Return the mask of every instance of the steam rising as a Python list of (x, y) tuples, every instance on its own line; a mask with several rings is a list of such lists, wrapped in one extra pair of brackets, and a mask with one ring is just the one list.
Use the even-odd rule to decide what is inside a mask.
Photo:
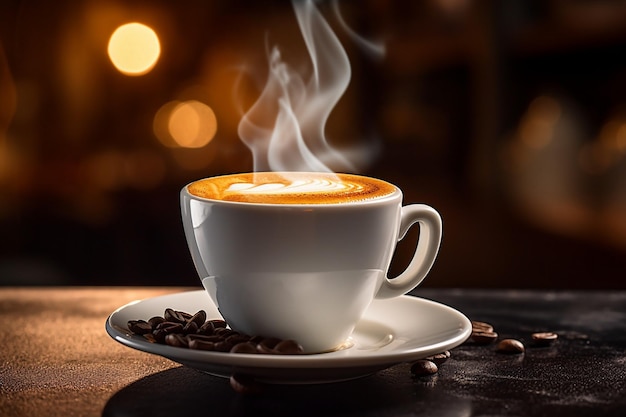
[(253, 153), (254, 171), (303, 171), (332, 172), (332, 168), (343, 171), (355, 171), (353, 164), (340, 152), (329, 145), (325, 136), (325, 128), (329, 115), (346, 90), (351, 77), (351, 69), (347, 54), (328, 24), (311, 0), (301, 1), (293, 0), (293, 7), (312, 65), (310, 76), (305, 77), (283, 60), (279, 49), (275, 45), (268, 53), (269, 69), (267, 82), (258, 99), (243, 117), (239, 125), (238, 132), (240, 137)]

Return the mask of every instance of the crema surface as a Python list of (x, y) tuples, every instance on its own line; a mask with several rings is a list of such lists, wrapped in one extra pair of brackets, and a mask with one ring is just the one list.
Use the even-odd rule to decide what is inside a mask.
[(350, 174), (287, 172), (261, 172), (236, 174), (209, 178), (196, 181), (188, 186), (188, 192), (198, 197), (219, 200), (254, 203), (289, 204), (334, 204), (354, 202), (380, 198), (390, 195), (396, 190), (394, 186), (384, 181), (373, 178)]

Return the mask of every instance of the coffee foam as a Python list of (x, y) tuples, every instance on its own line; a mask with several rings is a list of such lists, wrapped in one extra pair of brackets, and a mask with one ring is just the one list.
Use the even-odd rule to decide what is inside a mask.
[(349, 174), (286, 172), (282, 173), (268, 172), (252, 173), (235, 174), (198, 180), (188, 186), (188, 190), (191, 194), (204, 198), (229, 201), (256, 203), (289, 204), (335, 204), (375, 199), (390, 195), (395, 191), (395, 187), (387, 182), (372, 178)]

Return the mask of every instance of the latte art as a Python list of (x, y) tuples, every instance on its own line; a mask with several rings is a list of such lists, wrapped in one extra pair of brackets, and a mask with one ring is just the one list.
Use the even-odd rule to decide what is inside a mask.
[(306, 180), (296, 180), (289, 184), (277, 183), (258, 184), (250, 183), (237, 183), (230, 186), (226, 191), (235, 191), (244, 194), (278, 194), (301, 193), (309, 193), (330, 192), (354, 190), (362, 190), (364, 185), (326, 179), (318, 179), (313, 178)]
[(236, 174), (210, 178), (197, 181), (188, 186), (188, 190), (191, 194), (205, 198), (230, 201), (257, 203), (290, 204), (333, 204), (367, 200), (379, 198), (392, 194), (395, 190), (394, 186), (381, 180), (350, 174), (287, 172), (282, 173), (264, 172), (255, 173)]

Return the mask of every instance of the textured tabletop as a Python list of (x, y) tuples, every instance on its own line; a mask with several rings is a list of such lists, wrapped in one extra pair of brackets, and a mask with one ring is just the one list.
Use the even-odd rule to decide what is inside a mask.
[[(500, 338), (514, 338), (524, 342), (526, 353), (509, 355), (497, 353), (495, 344), (480, 345), (468, 342), (452, 350), (450, 358), (432, 376), (412, 377), (409, 364), (401, 364), (361, 379), (331, 384), (291, 386), (275, 385), (266, 387), (260, 395), (244, 395), (231, 390), (228, 380), (203, 374), (160, 357), (133, 350), (113, 341), (104, 331), (104, 323), (110, 312), (131, 301), (184, 290), (180, 288), (5, 288), (0, 289), (0, 416), (168, 416), (200, 411), (205, 415), (391, 416), (572, 415), (626, 415), (626, 292), (574, 292), (500, 291), (419, 289), (413, 294), (447, 304), (466, 314), (470, 319), (492, 323)], [(531, 333), (551, 330), (559, 335), (558, 341), (550, 347), (538, 347), (531, 341)]]

